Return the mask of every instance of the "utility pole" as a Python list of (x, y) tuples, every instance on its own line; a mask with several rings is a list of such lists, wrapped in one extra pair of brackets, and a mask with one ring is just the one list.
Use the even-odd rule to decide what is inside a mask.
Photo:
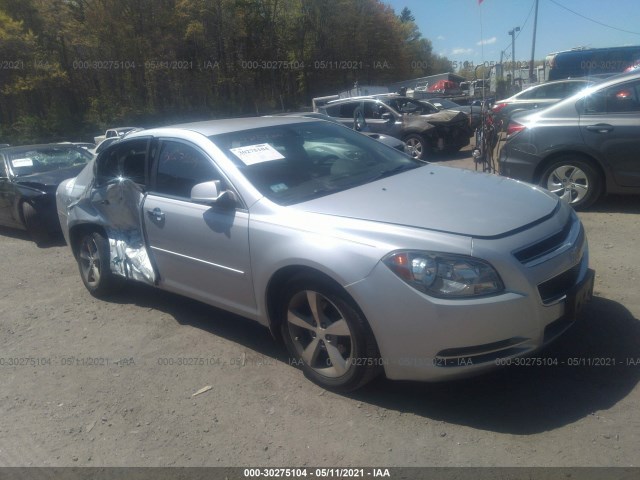
[(520, 31), (520, 27), (515, 27), (515, 28), (509, 31), (508, 34), (512, 36), (512, 85), (515, 85), (515, 34)]
[(537, 28), (538, 8), (538, 0), (535, 0), (535, 11), (533, 31), (532, 49), (531, 54), (531, 60), (529, 68), (529, 80), (532, 84), (534, 79), (533, 77), (535, 54), (536, 32)]

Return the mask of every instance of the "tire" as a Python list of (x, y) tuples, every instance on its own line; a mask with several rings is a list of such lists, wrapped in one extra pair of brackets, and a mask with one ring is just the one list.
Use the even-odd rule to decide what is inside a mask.
[(567, 155), (556, 160), (545, 169), (538, 184), (564, 199), (576, 210), (587, 208), (599, 198), (602, 192), (602, 178), (590, 162), (578, 156), (572, 155)]
[(427, 154), (429, 147), (425, 139), (422, 135), (416, 134), (409, 134), (403, 138), (409, 154), (415, 158), (422, 160), (426, 160)]
[(325, 389), (341, 392), (353, 391), (363, 386), (381, 372), (379, 351), (369, 325), (352, 300), (338, 287), (328, 282), (307, 276), (293, 277), (284, 288), (279, 310), (281, 333), (288, 350), (296, 365), (300, 366), (307, 378)]
[(114, 275), (110, 269), (110, 251), (107, 239), (101, 234), (95, 231), (84, 234), (80, 240), (77, 256), (77, 260), (82, 280), (88, 291), (94, 296), (98, 298), (104, 298), (116, 292), (122, 287), (124, 282), (121, 278)]
[(22, 205), (22, 213), (26, 229), (31, 238), (38, 245), (46, 244), (50, 239), (50, 235), (39, 213), (31, 204), (24, 202)]

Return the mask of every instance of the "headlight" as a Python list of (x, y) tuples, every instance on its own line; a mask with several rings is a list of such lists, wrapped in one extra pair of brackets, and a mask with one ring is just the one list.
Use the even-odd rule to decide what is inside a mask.
[(466, 256), (423, 251), (400, 251), (388, 255), (382, 260), (394, 273), (411, 286), (424, 293), (437, 297), (465, 297), (489, 295), (498, 293), (504, 290), (504, 286), (498, 274), (491, 265), (481, 260)]

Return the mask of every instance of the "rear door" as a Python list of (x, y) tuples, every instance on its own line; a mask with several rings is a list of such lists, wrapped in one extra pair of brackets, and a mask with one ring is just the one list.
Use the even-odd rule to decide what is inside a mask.
[(209, 156), (195, 145), (178, 139), (160, 139), (153, 162), (151, 187), (143, 205), (144, 224), (151, 252), (160, 275), (160, 283), (163, 288), (240, 313), (255, 311), (255, 304), (250, 263), (248, 229), (249, 212), (241, 204), (231, 210), (193, 202), (190, 198), (191, 188), (198, 183), (219, 179), (222, 189), (232, 188)]
[(585, 98), (581, 108), (580, 127), (585, 144), (595, 151), (600, 153), (601, 158), (608, 164), (614, 180), (618, 185), (626, 187), (640, 187), (640, 79), (598, 90)]

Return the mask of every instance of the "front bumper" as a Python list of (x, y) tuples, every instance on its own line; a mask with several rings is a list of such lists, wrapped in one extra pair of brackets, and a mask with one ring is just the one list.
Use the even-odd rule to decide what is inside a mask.
[[(508, 359), (531, 354), (560, 335), (571, 326), (580, 307), (590, 298), (593, 288), (593, 271), (588, 268), (588, 250), (579, 220), (572, 215), (574, 225), (560, 248), (525, 264), (513, 255), (495, 252), (514, 252), (508, 244), (523, 245), (520, 233), (509, 239), (477, 241), (478, 257), (490, 261), (498, 271), (506, 285), (506, 290), (499, 295), (469, 299), (439, 299), (427, 296), (404, 283), (381, 262), (367, 278), (346, 288), (361, 307), (370, 324), (377, 341), (386, 375), (389, 379), (427, 381), (437, 381), (469, 376), (493, 369)], [(548, 295), (549, 286), (557, 289), (557, 295)], [(533, 230), (545, 230), (543, 225)], [(531, 230), (523, 233), (531, 236)]]

